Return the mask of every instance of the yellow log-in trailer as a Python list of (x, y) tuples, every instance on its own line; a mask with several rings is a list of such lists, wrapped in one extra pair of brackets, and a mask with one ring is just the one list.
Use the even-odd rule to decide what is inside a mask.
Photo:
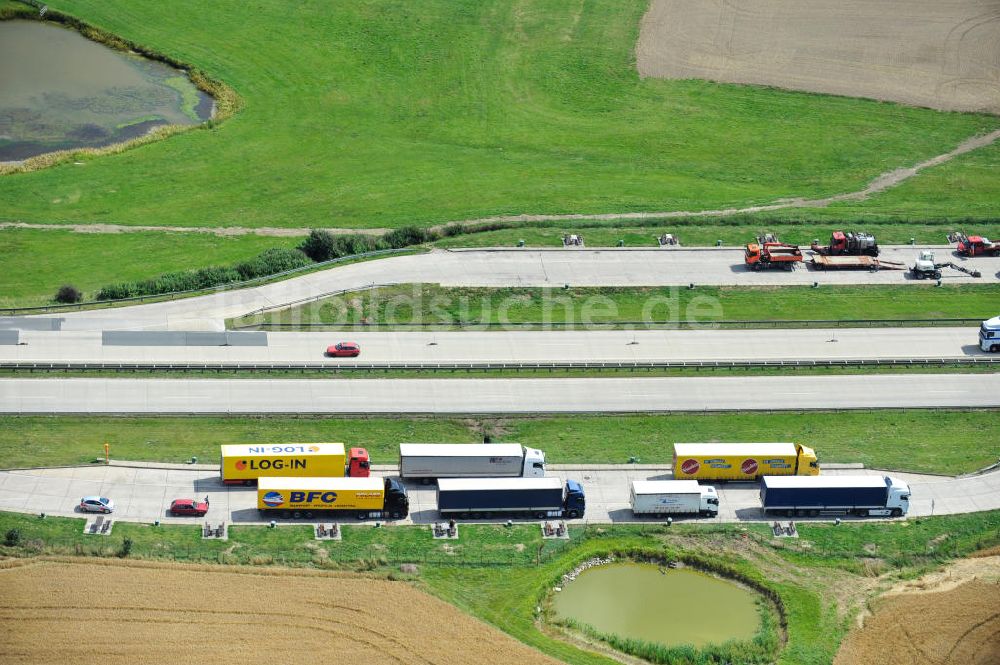
[(251, 484), (259, 478), (265, 476), (331, 476), (340, 477), (345, 475), (345, 446), (341, 443), (294, 443), (284, 444), (221, 445), (221, 476), (224, 483), (238, 483)]
[(675, 480), (756, 480), (765, 475), (819, 475), (819, 468), (816, 455), (813, 449), (793, 443), (676, 443), (674, 447), (673, 469)]

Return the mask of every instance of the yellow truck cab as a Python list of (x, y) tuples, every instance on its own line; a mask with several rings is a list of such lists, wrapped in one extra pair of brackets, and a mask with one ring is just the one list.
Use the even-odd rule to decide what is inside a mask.
[(674, 447), (673, 467), (675, 480), (737, 481), (752, 481), (766, 475), (793, 475), (816, 476), (820, 471), (816, 455), (813, 449), (793, 443), (676, 443)]

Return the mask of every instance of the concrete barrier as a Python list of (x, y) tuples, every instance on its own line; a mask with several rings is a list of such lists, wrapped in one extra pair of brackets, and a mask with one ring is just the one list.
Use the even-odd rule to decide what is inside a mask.
[(102, 345), (109, 346), (268, 346), (267, 332), (202, 332), (180, 331), (106, 331), (102, 331)]

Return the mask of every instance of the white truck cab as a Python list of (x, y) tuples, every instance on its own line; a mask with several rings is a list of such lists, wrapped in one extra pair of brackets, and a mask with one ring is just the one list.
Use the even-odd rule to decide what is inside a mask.
[[(906, 515), (909, 509), (910, 489), (907, 483), (899, 479), (890, 476), (888, 479), (891, 483), (888, 489), (888, 494), (886, 502), (886, 510), (889, 514)], [(871, 514), (876, 514), (876, 511), (870, 511)]]
[(528, 478), (531, 477), (545, 477), (545, 455), (543, 451), (526, 447), (524, 449), (524, 457), (522, 473), (522, 477)]
[(1000, 352), (1000, 316), (996, 316), (983, 322), (980, 329), (979, 337), (980, 347), (983, 351), (994, 352)]

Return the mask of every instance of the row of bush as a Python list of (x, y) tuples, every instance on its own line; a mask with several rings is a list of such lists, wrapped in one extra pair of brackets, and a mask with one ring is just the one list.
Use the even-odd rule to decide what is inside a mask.
[(415, 227), (403, 227), (388, 232), (379, 237), (366, 234), (333, 234), (324, 230), (313, 230), (299, 248), (303, 253), (317, 263), (373, 251), (404, 248), (439, 239), (440, 235), (432, 230)]
[[(116, 283), (102, 287), (95, 298), (100, 301), (113, 300), (212, 288), (270, 276), (309, 265), (379, 250), (404, 248), (437, 239), (440, 235), (429, 230), (413, 227), (402, 227), (378, 236), (362, 234), (335, 234), (322, 230), (315, 230), (296, 248), (271, 248), (249, 260), (228, 266), (212, 266), (200, 269), (168, 273), (146, 280)], [(81, 302), (83, 294), (71, 285), (64, 285), (56, 295), (56, 301), (66, 303)]]
[(146, 280), (131, 282), (123, 282), (106, 286), (97, 293), (97, 300), (111, 300), (183, 291), (205, 289), (267, 276), (304, 266), (310, 263), (309, 258), (298, 249), (272, 248), (249, 260), (230, 266), (212, 266), (196, 270), (168, 273)]

